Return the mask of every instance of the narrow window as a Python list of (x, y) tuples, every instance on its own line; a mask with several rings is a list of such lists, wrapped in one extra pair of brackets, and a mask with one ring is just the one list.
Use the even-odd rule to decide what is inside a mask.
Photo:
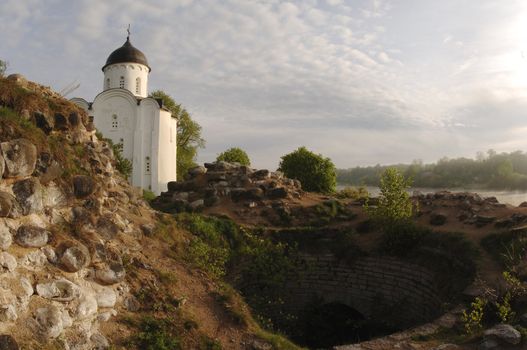
[(118, 122), (118, 118), (116, 114), (113, 114), (112, 117), (112, 126), (111, 124), (112, 130), (118, 129), (119, 124)]
[(146, 157), (145, 160), (145, 174), (149, 175), (151, 172), (151, 166), (150, 157)]
[(138, 78), (136, 78), (136, 94), (140, 94), (141, 90), (141, 80), (138, 76)]
[(125, 83), (124, 76), (121, 76), (120, 79), (120, 88), (124, 88)]
[(109, 89), (110, 87), (110, 78), (107, 78), (106, 81), (106, 89)]

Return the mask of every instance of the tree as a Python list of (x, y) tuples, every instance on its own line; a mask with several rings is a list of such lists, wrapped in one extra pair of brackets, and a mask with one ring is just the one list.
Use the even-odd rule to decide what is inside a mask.
[(8, 62), (3, 60), (0, 60), (0, 77), (3, 77), (6, 71), (8, 66)]
[(294, 151), (281, 157), (281, 161), (278, 170), (282, 171), (286, 177), (299, 180), (302, 184), (303, 189), (307, 191), (327, 193), (335, 192), (336, 183), (336, 170), (332, 161), (328, 158), (323, 157), (321, 154), (316, 154), (303, 147), (301, 147)]
[(197, 165), (195, 161), (199, 147), (204, 149), (205, 141), (201, 136), (201, 126), (195, 121), (191, 117), (187, 110), (179, 104), (176, 103), (174, 99), (162, 90), (156, 90), (150, 93), (150, 97), (162, 100), (164, 106), (178, 119), (177, 136), (177, 159), (176, 163), (177, 169), (177, 175), (179, 179), (182, 179), (189, 169)]
[(409, 219), (412, 215), (413, 208), (411, 199), (407, 191), (411, 184), (410, 180), (406, 178), (395, 168), (387, 168), (382, 174), (380, 180), (380, 194), (378, 199), (378, 203), (376, 207), (370, 207), (366, 204), (366, 209), (373, 217), (375, 219), (385, 224), (389, 224), (401, 222)]
[(246, 152), (240, 148), (236, 147), (232, 147), (217, 156), (216, 161), (236, 162), (242, 164), (240, 165), (250, 166), (250, 160)]

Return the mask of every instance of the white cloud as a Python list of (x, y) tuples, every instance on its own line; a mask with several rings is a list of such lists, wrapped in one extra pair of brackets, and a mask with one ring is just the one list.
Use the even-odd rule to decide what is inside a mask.
[(100, 90), (102, 75), (100, 69), (109, 53), (124, 42), (127, 23), (132, 24), (132, 42), (146, 54), (153, 69), (149, 88), (163, 88), (184, 105), (202, 125), (208, 145), (200, 160), (209, 160), (229, 146), (237, 145), (247, 149), (259, 167), (276, 165), (280, 156), (303, 144), (331, 157), (342, 167), (367, 163), (407, 161), (416, 158), (429, 159), (442, 156), (470, 155), (491, 146), (513, 147), (525, 144), (521, 135), (513, 131), (523, 126), (527, 80), (527, 69), (523, 73), (519, 52), (527, 50), (524, 26), (525, 9), (521, 2), (500, 6), (488, 0), (474, 4), (460, 4), (454, 1), (409, 3), (368, 0), (352, 2), (337, 0), (314, 1), (234, 0), (224, 1), (158, 0), (150, 2), (86, 0), (75, 2), (52, 0), (44, 4), (35, 0), (6, 0), (0, 15), (3, 28), (4, 58), (10, 61), (12, 69), (59, 89), (78, 77), (82, 86), (76, 93), (90, 99)]

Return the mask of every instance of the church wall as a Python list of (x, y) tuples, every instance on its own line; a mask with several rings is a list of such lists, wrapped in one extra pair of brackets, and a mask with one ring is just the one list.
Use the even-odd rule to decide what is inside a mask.
[[(120, 78), (124, 76), (124, 88), (131, 92), (133, 94), (140, 97), (147, 97), (148, 91), (147, 93), (148, 76), (149, 72), (148, 67), (141, 64), (133, 63), (117, 63), (109, 66), (105, 68), (104, 73), (103, 90), (108, 90), (107, 79), (110, 79), (110, 84), (109, 88), (120, 88)], [(140, 77), (140, 92), (136, 94), (136, 79)]]
[(94, 125), (105, 137), (111, 139), (114, 144), (122, 144), (123, 156), (133, 162), (134, 144), (134, 133), (136, 118), (136, 106), (133, 100), (125, 96), (119, 95), (114, 92), (107, 95), (99, 95), (92, 107), (94, 118)]
[(159, 193), (167, 190), (167, 183), (170, 181), (175, 181), (177, 178), (177, 169), (176, 165), (177, 147), (176, 139), (177, 127), (177, 120), (171, 116), (169, 112), (160, 109), (159, 145), (158, 157), (156, 166), (158, 173)]

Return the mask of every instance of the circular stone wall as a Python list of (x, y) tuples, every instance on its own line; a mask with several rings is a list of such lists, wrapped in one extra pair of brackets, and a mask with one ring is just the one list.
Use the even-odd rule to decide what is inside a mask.
[(422, 267), (389, 257), (366, 257), (358, 259), (351, 263), (337, 260), (333, 254), (323, 253), (318, 255), (302, 253), (301, 257), (305, 262), (304, 268), (299, 271), (297, 276), (292, 276), (285, 288), (290, 299), (284, 306), (284, 311), (294, 315), (298, 315), (317, 299), (319, 304), (338, 303), (346, 305), (358, 311), (368, 319), (379, 319), (396, 324), (400, 329), (429, 321), (440, 314), (441, 299), (436, 290), (433, 275)]

